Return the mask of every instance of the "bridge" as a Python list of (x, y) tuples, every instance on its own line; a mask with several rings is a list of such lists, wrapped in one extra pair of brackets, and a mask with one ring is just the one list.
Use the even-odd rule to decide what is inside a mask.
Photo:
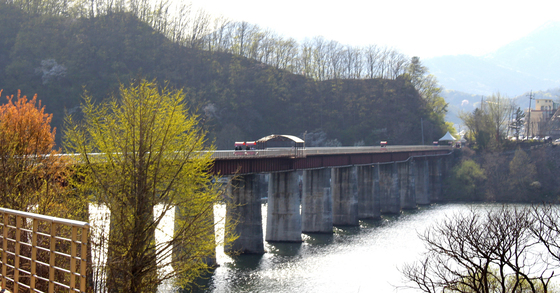
[(427, 205), (440, 199), (442, 178), (450, 164), (449, 156), (453, 150), (451, 146), (381, 146), (375, 147), (303, 148), (276, 148), (260, 150), (215, 151), (214, 156), (215, 162), (212, 172), (220, 176), (232, 176), (232, 183), (228, 190), (226, 221), (236, 221), (238, 224), (234, 231), (239, 237), (233, 244), (225, 248), (226, 252), (257, 254), (264, 253), (261, 206), (261, 198), (268, 197), (266, 234), (265, 241), (302, 242), (301, 233), (333, 233), (333, 226), (359, 226), (359, 219), (378, 219), (383, 214), (397, 214), (403, 209), (415, 209), (419, 205)]
[[(403, 209), (414, 209), (419, 205), (426, 205), (440, 200), (442, 175), (449, 169), (452, 148), (447, 146), (388, 146), (380, 147), (300, 148), (272, 148), (257, 150), (217, 151), (213, 153), (215, 163), (211, 172), (219, 176), (232, 176), (232, 184), (228, 186), (226, 221), (237, 221), (234, 233), (240, 237), (226, 248), (226, 252), (262, 254), (264, 250), (261, 207), (261, 198), (268, 197), (266, 241), (302, 242), (301, 233), (333, 233), (333, 226), (359, 226), (359, 219), (375, 219), (386, 213), (398, 213)], [(9, 281), (17, 291), (19, 286), (28, 288), (45, 287), (50, 293), (57, 286), (70, 290), (85, 292), (88, 234), (89, 225), (85, 223), (29, 214), (0, 208), (3, 245), (1, 285), (3, 289)], [(57, 225), (68, 225), (72, 235), (63, 236), (55, 234)], [(55, 261), (55, 253), (68, 257), (66, 263), (69, 267), (58, 267)], [(65, 246), (71, 253), (61, 254), (54, 238), (70, 243)], [(37, 234), (50, 239), (50, 249), (37, 243)], [(49, 253), (49, 263), (37, 260), (36, 255), (39, 250)], [(55, 272), (66, 273), (68, 285), (57, 279)], [(20, 259), (30, 260), (30, 268), (20, 268)], [(22, 235), (32, 235), (30, 243), (21, 242)], [(24, 222), (33, 225), (31, 230), (24, 228)], [(8, 265), (10, 258), (14, 266)], [(48, 275), (38, 273), (48, 271)], [(74, 276), (79, 276), (79, 283)]]

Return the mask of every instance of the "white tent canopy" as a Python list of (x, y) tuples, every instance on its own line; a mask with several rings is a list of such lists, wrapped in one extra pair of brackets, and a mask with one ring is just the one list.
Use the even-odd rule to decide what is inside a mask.
[(438, 140), (441, 141), (453, 141), (457, 140), (449, 133), (449, 130), (443, 137)]

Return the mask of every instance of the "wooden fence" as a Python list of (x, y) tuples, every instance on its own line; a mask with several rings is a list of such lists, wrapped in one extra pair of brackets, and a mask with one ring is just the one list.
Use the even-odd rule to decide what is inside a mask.
[(4, 208), (0, 208), (0, 236), (2, 243), (0, 250), (1, 276), (0, 274), (1, 288), (6, 288), (15, 292), (86, 292), (86, 279), (88, 235), (89, 223), (18, 211)]

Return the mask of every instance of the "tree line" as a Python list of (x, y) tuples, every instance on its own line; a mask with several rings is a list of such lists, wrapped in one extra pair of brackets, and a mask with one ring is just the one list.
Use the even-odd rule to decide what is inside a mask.
[(300, 43), (291, 37), (285, 38), (272, 31), (244, 21), (232, 21), (224, 17), (214, 17), (202, 10), (195, 10), (190, 3), (175, 3), (165, 0), (156, 1), (140, 0), (48, 0), (42, 1), (20, 0), (2, 0), (7, 4), (14, 5), (29, 13), (76, 18), (90, 18), (119, 13), (130, 13), (175, 43), (193, 49), (234, 54), (255, 60), (274, 67), (318, 80), (339, 79), (372, 79), (376, 78), (393, 79), (405, 73), (410, 61), (409, 57), (392, 48), (375, 45), (369, 45), (364, 47), (344, 45), (334, 40), (328, 40), (321, 36), (307, 38)]
[(454, 201), (501, 202), (522, 202), (527, 203), (544, 202), (557, 203), (560, 195), (560, 186), (557, 179), (560, 163), (557, 159), (558, 150), (554, 147), (542, 147), (525, 150), (519, 148), (515, 151), (499, 152), (486, 152), (478, 154), (468, 148), (463, 148), (461, 156), (451, 170), (445, 182), (445, 192), (447, 200)]
[(173, 87), (185, 89), (190, 107), (199, 111), (211, 138), (219, 149), (230, 149), (235, 140), (254, 140), (272, 133), (285, 133), (300, 135), (306, 133), (327, 138), (318, 142), (321, 146), (337, 142), (344, 145), (377, 144), (381, 140), (388, 140), (392, 143), (414, 144), (422, 142), (421, 127), (423, 123), (426, 142), (441, 137), (450, 126), (444, 123), (447, 104), (440, 94), (441, 90), (435, 79), (420, 62), (419, 58), (412, 58), (400, 75), (393, 79), (341, 79), (319, 80), (276, 68), (236, 54), (196, 49), (174, 42), (129, 12), (94, 12), (92, 17), (83, 16), (77, 19), (22, 11), (17, 4), (0, 4), (0, 30), (5, 46), (0, 46), (0, 79), (7, 94), (19, 88), (26, 93), (39, 93), (49, 112), (53, 113), (53, 125), (62, 129), (64, 113), (80, 113), (80, 97), (86, 92), (98, 102), (118, 91), (119, 83), (144, 77), (169, 82)]

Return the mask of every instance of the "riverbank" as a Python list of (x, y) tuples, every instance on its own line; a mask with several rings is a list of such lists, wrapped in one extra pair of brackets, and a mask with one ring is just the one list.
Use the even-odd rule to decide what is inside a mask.
[(560, 182), (559, 178), (560, 170), (560, 148), (557, 144), (547, 143), (527, 147), (523, 149), (519, 148), (500, 152), (476, 152), (466, 147), (455, 153), (453, 167), (448, 173), (443, 187), (447, 196), (442, 199), (449, 202), (463, 201), (539, 203), (543, 202), (558, 203), (560, 198)]

